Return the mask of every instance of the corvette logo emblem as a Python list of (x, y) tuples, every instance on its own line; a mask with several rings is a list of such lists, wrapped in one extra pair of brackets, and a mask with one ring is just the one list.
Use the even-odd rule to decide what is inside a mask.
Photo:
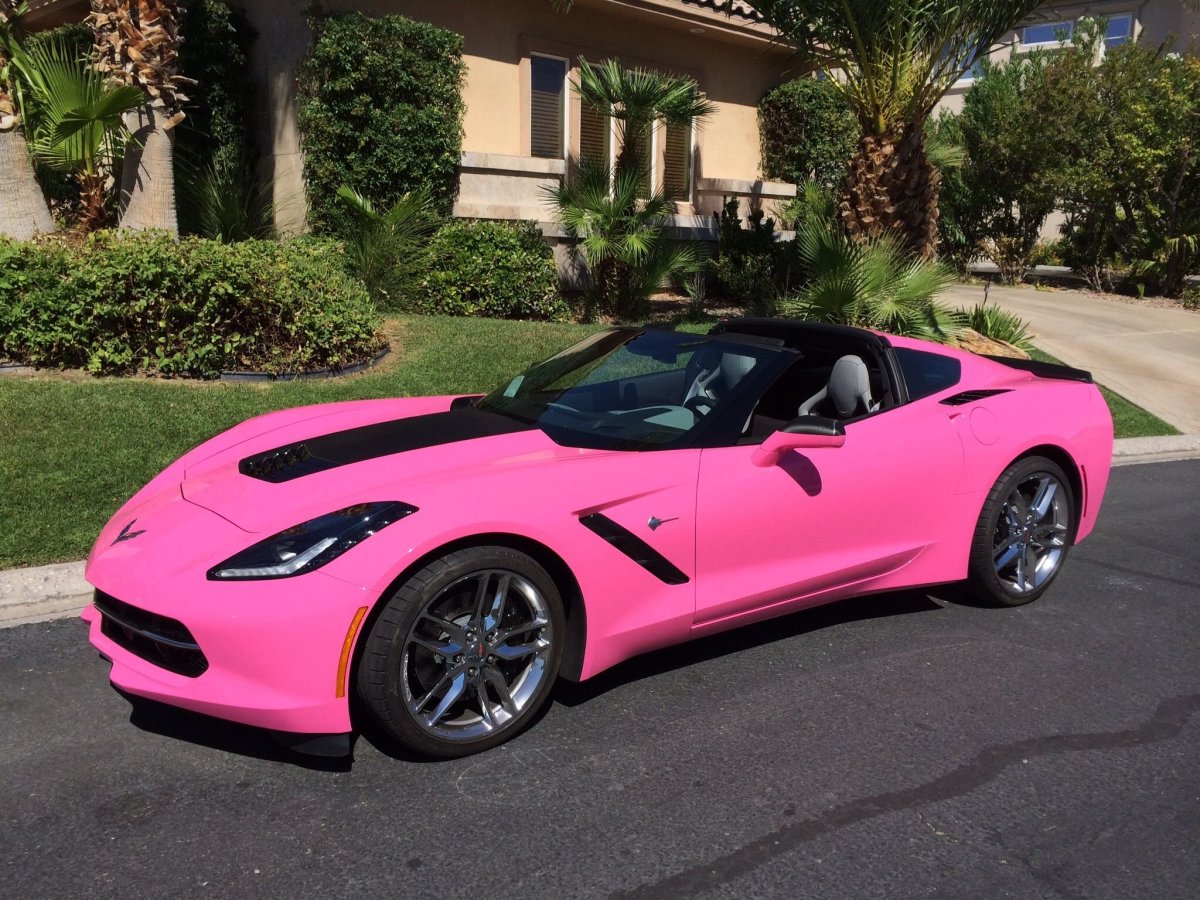
[(135, 518), (125, 525), (112, 543), (114, 545), (118, 543), (134, 539), (145, 533), (145, 530), (130, 531), (136, 520)]

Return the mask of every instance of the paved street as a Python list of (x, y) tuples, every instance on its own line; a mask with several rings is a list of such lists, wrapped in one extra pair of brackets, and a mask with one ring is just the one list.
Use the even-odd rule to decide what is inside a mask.
[(3, 893), (11, 898), (148, 896), (633, 897), (1193, 897), (1200, 880), (1200, 552), (1200, 461), (1116, 469), (1098, 534), (1075, 551), (1055, 589), (1032, 607), (1005, 611), (944, 603), (941, 594), (892, 594), (810, 612), (632, 662), (588, 685), (566, 687), (538, 726), (504, 748), (460, 762), (426, 763), (392, 758), (368, 737), (358, 740), (352, 766), (286, 757), (252, 732), (170, 712), (137, 710), (106, 685), (106, 665), (85, 645), (83, 624), (72, 620), (0, 630), (0, 792)]
[[(1036, 336), (1035, 345), (1066, 363), (1093, 371), (1098, 381), (1187, 433), (1200, 432), (1200, 315), (1180, 309), (1148, 307), (1069, 291), (1038, 291), (1032, 288), (990, 287), (988, 299), (1026, 319)], [(954, 306), (971, 306), (983, 300), (983, 287), (958, 285), (947, 297)]]

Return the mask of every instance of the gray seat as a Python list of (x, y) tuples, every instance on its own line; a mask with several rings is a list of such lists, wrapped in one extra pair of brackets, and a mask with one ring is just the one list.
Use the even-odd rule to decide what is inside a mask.
[(826, 386), (799, 406), (798, 416), (829, 414), (829, 418), (846, 419), (875, 412), (879, 405), (871, 398), (869, 371), (863, 360), (856, 355), (845, 355), (836, 361)]
[(756, 357), (728, 352), (723, 352), (718, 361), (710, 361), (712, 368), (703, 367), (687, 391), (684, 400), (686, 406), (690, 401), (693, 407), (700, 407), (705, 414), (715, 405), (719, 397), (729, 393), (756, 365)]

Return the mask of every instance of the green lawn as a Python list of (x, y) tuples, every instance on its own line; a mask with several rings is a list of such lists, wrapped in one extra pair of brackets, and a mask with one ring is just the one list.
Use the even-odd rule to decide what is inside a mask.
[[(347, 399), (485, 391), (507, 376), (597, 330), (599, 326), (555, 325), (477, 319), (418, 317), (389, 319), (386, 326), (394, 351), (378, 368), (360, 375), (331, 380), (264, 384), (230, 384), (142, 379), (94, 378), (76, 373), (0, 379), (0, 569), (82, 558), (102, 524), (133, 492), (178, 455), (216, 433), (254, 415), (274, 409)], [(1120, 437), (1176, 433), (1170, 426), (1106, 390)], [(690, 324), (688, 330), (707, 330), (708, 324)]]
[[(1102, 386), (1098, 386), (1107, 403), (1114, 421), (1115, 435), (1119, 438), (1173, 435), (1180, 433), (1177, 429), (1116, 393)], [(1045, 362), (1062, 364), (1060, 360), (1035, 348), (1030, 355), (1035, 359)]]
[(246, 418), (269, 410), (340, 400), (489, 390), (505, 377), (597, 330), (597, 326), (556, 325), (459, 318), (403, 317), (386, 322), (394, 352), (375, 369), (359, 375), (330, 380), (259, 384), (232, 384), (142, 379), (94, 378), (82, 374), (0, 377), (0, 568), (40, 564), (84, 557), (102, 524), (137, 489), (182, 452)]

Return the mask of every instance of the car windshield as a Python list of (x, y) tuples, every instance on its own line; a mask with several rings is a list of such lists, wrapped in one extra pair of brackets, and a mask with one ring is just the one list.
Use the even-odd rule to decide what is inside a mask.
[(779, 352), (773, 347), (686, 333), (623, 329), (599, 333), (534, 366), (479, 401), (478, 407), (536, 426), (561, 445), (630, 450), (667, 449), (686, 445), (699, 429), (735, 399), (749, 380), (748, 376)]

